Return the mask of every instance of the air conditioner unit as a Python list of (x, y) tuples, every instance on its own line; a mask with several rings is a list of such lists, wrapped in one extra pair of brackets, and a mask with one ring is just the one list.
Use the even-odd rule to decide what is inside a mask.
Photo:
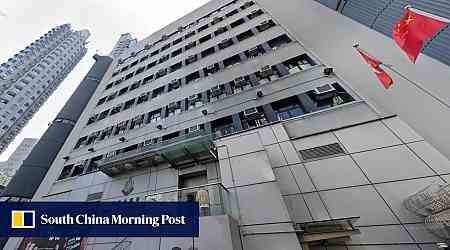
[(198, 125), (194, 126), (189, 128), (189, 133), (192, 133), (200, 131), (200, 126)]
[(188, 97), (188, 101), (191, 102), (195, 102), (198, 98), (198, 96), (196, 95), (192, 95)]
[(245, 8), (249, 8), (248, 7), (252, 6), (252, 2), (250, 1), (246, 2), (243, 4), (244, 9)]
[(187, 60), (189, 63), (195, 62), (197, 59), (196, 55), (190, 55)]
[(158, 71), (158, 75), (161, 76), (165, 75), (166, 73), (166, 69), (161, 69)]
[(336, 90), (333, 86), (329, 84), (325, 84), (314, 89), (314, 91), (317, 100), (322, 100), (326, 99), (331, 98), (334, 96), (334, 93)]
[(223, 92), (221, 88), (219, 87), (221, 86), (215, 86), (217, 87), (213, 87), (211, 90), (211, 93), (212, 97), (216, 97), (222, 94)]
[(259, 9), (257, 10), (253, 10), (250, 14), (250, 16), (249, 14), (250, 18), (252, 18), (258, 16), (258, 15), (260, 11)]
[(163, 40), (163, 41), (168, 39), (168, 35), (162, 35), (161, 40)]
[(179, 107), (177, 102), (173, 102), (168, 105), (168, 109), (171, 111), (173, 111), (177, 109)]
[(214, 17), (213, 21), (212, 22), (213, 25), (220, 22), (221, 20), (221, 18), (219, 17)]
[(184, 31), (184, 27), (180, 26), (180, 28), (179, 26), (177, 30), (179, 31), (177, 32), (183, 32)]
[(261, 68), (260, 73), (260, 77), (265, 78), (269, 77), (273, 75), (273, 71), (271, 66), (269, 65), (268, 65)]
[(215, 64), (211, 64), (213, 65), (206, 66), (208, 67), (206, 68), (209, 73), (211, 73), (215, 72), (216, 68)]
[(250, 108), (245, 110), (244, 111), (244, 116), (249, 117), (249, 116), (253, 116), (260, 113), (258, 112), (257, 108)]
[(131, 55), (133, 57), (134, 57), (138, 54), (136, 52), (132, 52)]
[(154, 142), (150, 139), (143, 142), (143, 147), (152, 145), (153, 143)]
[(226, 27), (219, 27), (216, 31), (216, 32), (218, 35), (223, 33), (227, 31)]
[(263, 21), (259, 26), (260, 30), (263, 31), (269, 29), (272, 25), (270, 20), (265, 20), (267, 21)]
[(234, 83), (236, 88), (238, 88), (248, 85), (248, 83), (245, 79), (244, 77), (239, 77), (235, 79), (234, 78)]
[(124, 63), (124, 59), (120, 58), (118, 61), (119, 65), (120, 64)]
[(178, 89), (180, 86), (180, 81), (177, 79), (175, 79), (171, 81), (170, 85), (172, 89)]
[(146, 44), (144, 47), (145, 50), (148, 50), (152, 48), (152, 45), (150, 44)]
[(259, 49), (258, 47), (254, 47), (250, 49), (249, 52), (249, 56), (251, 57), (255, 57), (259, 55)]

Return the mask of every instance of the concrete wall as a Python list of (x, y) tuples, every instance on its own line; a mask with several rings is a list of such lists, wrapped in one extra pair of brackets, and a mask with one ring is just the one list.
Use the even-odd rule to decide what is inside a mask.
[(393, 88), (387, 91), (382, 87), (371, 70), (351, 46), (358, 42), (361, 46), (386, 63), (392, 65), (411, 79), (420, 84), (435, 95), (442, 99), (449, 105), (450, 101), (450, 86), (448, 82), (450, 75), (449, 67), (423, 54), (415, 65), (411, 64), (403, 52), (397, 46), (393, 40), (362, 25), (312, 0), (286, 0), (282, 2), (267, 0), (256, 0), (263, 6), (297, 38), (308, 48), (312, 50), (324, 63), (336, 68), (337, 73), (347, 81), (382, 112), (396, 113), (405, 121), (445, 155), (450, 158), (450, 134), (448, 128), (450, 113), (450, 109), (444, 106), (400, 77), (389, 71), (395, 82)]

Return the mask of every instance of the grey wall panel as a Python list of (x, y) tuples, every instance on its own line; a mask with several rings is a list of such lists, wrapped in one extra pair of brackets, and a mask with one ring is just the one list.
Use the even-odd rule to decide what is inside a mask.
[(388, 0), (369, 1), (363, 0), (350, 0), (346, 2), (345, 6), (342, 11), (343, 14), (367, 26), (371, 26), (376, 20), (380, 12), (388, 5), (390, 1)]
[(337, 9), (338, 5), (340, 1), (338, 0), (317, 0), (317, 1), (326, 6), (333, 9)]

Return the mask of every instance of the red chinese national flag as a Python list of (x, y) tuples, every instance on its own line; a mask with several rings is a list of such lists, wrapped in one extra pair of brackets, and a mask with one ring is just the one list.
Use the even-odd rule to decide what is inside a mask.
[(396, 42), (401, 49), (404, 50), (412, 62), (415, 63), (416, 60), (424, 45), (424, 42), (434, 36), (434, 34), (446, 25), (446, 23), (438, 17), (434, 17), (429, 14), (409, 8), (407, 8), (405, 13), (401, 20), (394, 26), (393, 31), (393, 37)]
[(382, 64), (381, 62), (366, 52), (359, 48), (360, 47), (354, 46), (357, 50), (365, 60), (372, 68), (372, 69), (385, 88), (388, 89), (393, 83), (393, 81), (391, 77), (380, 67)]

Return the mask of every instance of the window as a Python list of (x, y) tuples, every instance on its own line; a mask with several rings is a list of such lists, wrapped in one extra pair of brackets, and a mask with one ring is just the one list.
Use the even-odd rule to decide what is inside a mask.
[(124, 87), (126, 88), (122, 88), (120, 91), (119, 89), (118, 96), (120, 96), (128, 92), (128, 87)]
[(149, 95), (150, 93), (148, 92), (146, 93), (144, 93), (139, 96), (137, 100), (137, 105), (138, 105), (149, 100)]
[(111, 111), (110, 115), (113, 115), (118, 113), (121, 112), (122, 106), (122, 104), (120, 104), (111, 109)]
[(181, 68), (182, 67), (182, 63), (181, 61), (175, 64), (170, 67), (170, 71), (173, 72)]
[(262, 32), (269, 29), (270, 28), (276, 25), (275, 24), (272, 20), (268, 20), (263, 22), (258, 26), (257, 25), (257, 30), (260, 32)]
[(159, 50), (157, 50), (151, 53), (151, 55), (152, 57), (158, 54), (159, 54)]
[(62, 180), (68, 178), (71, 172), (74, 165), (73, 164), (71, 165), (64, 166), (64, 167), (59, 177), (58, 176), (58, 180)]
[(168, 60), (169, 60), (170, 56), (169, 54), (165, 55), (164, 56), (160, 58), (159, 63), (162, 63)]
[(182, 42), (182, 38), (177, 38), (179, 39), (174, 40), (172, 44), (174, 46), (179, 43)]
[(134, 62), (130, 64), (130, 68), (131, 68), (137, 65), (138, 63), (137, 59), (135, 62), (134, 60)]
[(202, 31), (207, 29), (208, 28), (208, 24), (204, 24), (206, 25), (202, 26), (198, 29), (198, 33), (200, 33)]
[(272, 103), (271, 105), (273, 109), (279, 120), (283, 120), (288, 119), (293, 117), (297, 117), (302, 115), (306, 112), (303, 111), (301, 103), (298, 97), (294, 96), (295, 97), (291, 97), (280, 100)]
[(114, 136), (125, 133), (125, 131), (126, 131), (128, 127), (128, 123), (129, 121), (127, 120), (122, 122), (117, 125), (116, 126), (115, 130), (114, 131)]
[(190, 49), (195, 47), (196, 45), (196, 41), (194, 41), (190, 43), (185, 46), (185, 51), (189, 50)]
[(152, 98), (155, 98), (163, 94), (164, 92), (165, 87), (163, 86), (159, 88), (158, 88), (154, 90), (153, 89)]
[(233, 41), (230, 37), (229, 39), (226, 39), (219, 43), (219, 49), (223, 50), (224, 49), (233, 45)]
[(215, 32), (214, 31), (215, 36), (219, 36), (219, 35), (224, 33), (228, 30), (226, 26), (218, 28)]
[(130, 129), (131, 130), (133, 129), (137, 129), (143, 126), (144, 124), (144, 115), (141, 115), (137, 116), (131, 120)]
[(186, 77), (186, 84), (188, 84), (197, 80), (200, 79), (200, 75), (199, 71), (195, 71), (197, 72), (194, 72), (190, 74), (187, 76)]
[(107, 90), (113, 87), (113, 83), (108, 84), (105, 88), (105, 90)]
[(252, 11), (249, 15), (246, 16), (250, 19), (250, 20), (255, 18), (263, 14), (264, 12), (260, 9)]
[(182, 52), (182, 48), (179, 49), (172, 52), (172, 57), (174, 57), (181, 54)]
[(100, 113), (98, 120), (102, 120), (106, 118), (107, 117), (109, 113), (109, 109), (107, 110), (106, 110)]
[(212, 75), (213, 74), (219, 71), (220, 68), (218, 63), (210, 65), (205, 68), (204, 67), (204, 72), (206, 76)]
[(241, 62), (241, 59), (239, 55), (235, 55), (235, 56), (230, 57), (224, 60), (224, 66), (227, 68), (232, 67), (232, 66)]
[(79, 138), (79, 139), (76, 144), (74, 148), (75, 149), (79, 148), (85, 145), (87, 141), (87, 136), (86, 136)]
[(153, 61), (155, 62), (152, 62), (148, 64), (146, 69), (148, 70), (153, 67), (156, 66), (157, 62), (158, 61)]
[(181, 83), (179, 79), (177, 79), (173, 80), (170, 84), (169, 82), (168, 91), (169, 92), (170, 92), (177, 89), (181, 86)]
[(134, 76), (134, 72), (127, 74), (125, 78), (125, 80), (127, 80), (133, 77)]
[(96, 114), (92, 116), (88, 119), (87, 125), (89, 125), (95, 123), (98, 117), (98, 114)]
[(247, 1), (249, 2), (245, 2), (241, 7), (242, 10), (246, 9), (254, 5), (255, 3), (252, 1)]
[(189, 33), (185, 35), (185, 39), (187, 39), (195, 35), (195, 31), (191, 31), (193, 32), (189, 32)]
[(215, 46), (211, 47), (201, 52), (201, 54), (202, 58), (206, 57), (214, 53), (215, 53), (215, 47), (213, 47)]
[(252, 31), (250, 30), (248, 30), (242, 33), (237, 35), (237, 39), (240, 41), (242, 41), (251, 37), (254, 35)]
[(196, 62), (198, 57), (196, 56), (198, 55), (190, 55), (185, 61), (186, 65), (192, 64), (192, 63)]
[(209, 34), (199, 39), (199, 42), (202, 43), (203, 43), (211, 39), (211, 35)]
[(149, 112), (148, 115), (147, 123), (155, 123), (161, 119), (161, 109), (159, 109), (152, 112)]
[(225, 15), (227, 18), (232, 16), (238, 13), (238, 10), (236, 9), (230, 12)]
[(223, 21), (223, 17), (214, 17), (213, 22), (212, 20), (211, 24), (214, 25), (222, 21)]
[(156, 74), (155, 79), (157, 79), (166, 75), (167, 73), (167, 69), (160, 69)]
[(142, 62), (148, 59), (149, 57), (149, 55), (147, 55), (143, 57), (138, 61), (141, 62)]
[(131, 108), (134, 104), (135, 103), (135, 99), (130, 99), (132, 100), (129, 100), (126, 102), (125, 103), (123, 110), (126, 110)]
[(142, 84), (144, 85), (148, 83), (153, 80), (153, 75), (149, 75), (151, 76), (148, 76), (143, 79), (143, 83)]
[(112, 100), (115, 99), (115, 98), (117, 94), (117, 92), (115, 92), (113, 93), (107, 97), (107, 101), (106, 99), (107, 102)]
[(164, 51), (168, 49), (169, 47), (170, 49), (170, 44), (168, 44), (164, 45), (161, 49), (161, 51)]
[(105, 102), (107, 98), (108, 97), (104, 97), (100, 99), (99, 100), (97, 104), (97, 106), (101, 105), (101, 104), (105, 103)]
[(274, 50), (275, 50), (282, 46), (291, 42), (292, 40), (285, 34), (271, 40), (267, 42), (270, 47)]
[(234, 28), (246, 22), (245, 21), (242, 17), (241, 19), (239, 19), (230, 24), (230, 27), (233, 28)]

